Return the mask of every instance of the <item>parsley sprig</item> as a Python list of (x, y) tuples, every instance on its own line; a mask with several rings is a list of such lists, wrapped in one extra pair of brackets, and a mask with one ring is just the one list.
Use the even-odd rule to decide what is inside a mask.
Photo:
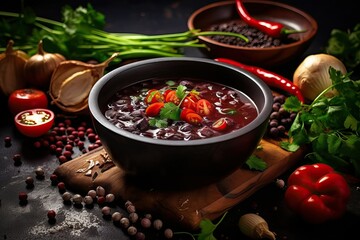
[[(295, 97), (288, 97), (283, 107), (289, 111), (294, 111), (299, 112), (289, 131), (290, 141), (285, 141), (281, 143), (281, 147), (289, 151), (295, 151), (305, 144), (309, 144), (313, 150), (307, 156), (312, 162), (322, 162), (328, 164), (341, 172), (352, 174), (359, 177), (360, 175), (360, 80), (350, 80), (350, 73), (344, 75), (340, 72), (330, 66), (329, 71), (330, 77), (332, 81), (332, 85), (326, 89), (310, 104), (303, 104)], [(339, 94), (332, 97), (326, 97), (325, 93), (334, 87)]]

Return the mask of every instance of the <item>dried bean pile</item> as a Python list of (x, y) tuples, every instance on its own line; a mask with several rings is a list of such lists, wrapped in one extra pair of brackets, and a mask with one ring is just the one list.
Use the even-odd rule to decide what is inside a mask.
[(248, 38), (250, 40), (247, 42), (239, 38), (228, 36), (209, 36), (209, 38), (222, 43), (237, 46), (255, 48), (260, 48), (275, 47), (295, 42), (300, 40), (294, 37), (290, 36), (282, 39), (271, 37), (255, 28), (249, 26), (243, 22), (239, 21), (229, 21), (231, 22), (226, 22), (219, 24), (215, 24), (211, 26), (209, 30), (211, 31), (232, 32), (236, 33), (241, 34)]

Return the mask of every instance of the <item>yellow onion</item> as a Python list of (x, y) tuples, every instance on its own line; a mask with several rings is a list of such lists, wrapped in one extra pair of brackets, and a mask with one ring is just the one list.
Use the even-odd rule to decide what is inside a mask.
[(55, 69), (61, 62), (66, 60), (65, 57), (60, 54), (56, 53), (49, 53), (44, 50), (42, 41), (40, 41), (38, 45), (38, 50), (36, 54), (30, 57), (25, 65), (24, 69), (27, 83), (32, 87), (43, 89), (48, 89), (50, 82), (52, 74)]
[(13, 47), (14, 41), (10, 40), (7, 45), (6, 51), (0, 55), (0, 90), (4, 95), (8, 96), (14, 91), (25, 87), (26, 83), (24, 75), (24, 67), (29, 57), (26, 53), (20, 50), (14, 50)]
[[(329, 70), (330, 66), (340, 71), (344, 74), (347, 72), (346, 68), (342, 62), (334, 56), (326, 54), (320, 54), (308, 55), (300, 64), (295, 71), (293, 77), (293, 83), (298, 87), (305, 98), (312, 101), (324, 90), (328, 87), (332, 85), (332, 81), (329, 74)], [(326, 96), (330, 97), (337, 93), (333, 90), (328, 92), (327, 92)]]

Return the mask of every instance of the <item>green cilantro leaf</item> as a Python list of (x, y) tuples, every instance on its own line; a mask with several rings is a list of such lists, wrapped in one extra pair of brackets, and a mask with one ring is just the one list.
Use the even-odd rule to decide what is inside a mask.
[(245, 162), (248, 167), (253, 170), (264, 171), (267, 167), (267, 163), (262, 159), (254, 155), (251, 155), (247, 160), (246, 162)]
[(177, 89), (176, 90), (176, 96), (180, 99), (182, 99), (187, 95), (186, 90), (186, 86), (182, 85), (178, 85)]
[(160, 114), (160, 118), (163, 119), (168, 119), (175, 120), (175, 121), (180, 119), (180, 117), (181, 109), (175, 104), (171, 102), (166, 102), (168, 103), (165, 103), (163, 108), (161, 109)]
[(218, 222), (219, 223), (214, 224), (208, 219), (203, 219), (200, 223), (201, 232), (198, 235), (198, 236), (197, 240), (216, 240), (215, 236), (213, 234), (216, 229), (221, 222), (222, 222), (225, 217), (227, 213), (228, 212), (225, 212), (222, 217)]
[(166, 119), (155, 118), (151, 118), (150, 120), (149, 118), (149, 125), (153, 127), (162, 128), (164, 128), (168, 126), (168, 123)]

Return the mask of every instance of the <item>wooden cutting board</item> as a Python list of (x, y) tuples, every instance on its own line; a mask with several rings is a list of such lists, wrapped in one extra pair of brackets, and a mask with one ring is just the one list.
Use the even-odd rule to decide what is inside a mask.
[(138, 211), (152, 213), (173, 224), (179, 225), (186, 229), (193, 230), (198, 229), (200, 223), (203, 218), (214, 220), (264, 186), (276, 180), (277, 177), (293, 166), (304, 157), (305, 149), (300, 149), (294, 153), (287, 152), (278, 146), (278, 142), (271, 140), (262, 139), (260, 143), (261, 148), (255, 150), (254, 155), (261, 158), (266, 162), (268, 166), (266, 170), (261, 172), (248, 169), (244, 167), (238, 169), (234, 172), (220, 181), (212, 184), (194, 189), (180, 190), (175, 189), (171, 190), (143, 189), (126, 181), (124, 171), (120, 168), (115, 166), (102, 147), (80, 156), (57, 167), (54, 173), (58, 175), (59, 179), (64, 182), (68, 190), (85, 195), (90, 189), (94, 189), (98, 186), (104, 187), (107, 193), (113, 193), (119, 199), (124, 201), (129, 200), (134, 203)]

